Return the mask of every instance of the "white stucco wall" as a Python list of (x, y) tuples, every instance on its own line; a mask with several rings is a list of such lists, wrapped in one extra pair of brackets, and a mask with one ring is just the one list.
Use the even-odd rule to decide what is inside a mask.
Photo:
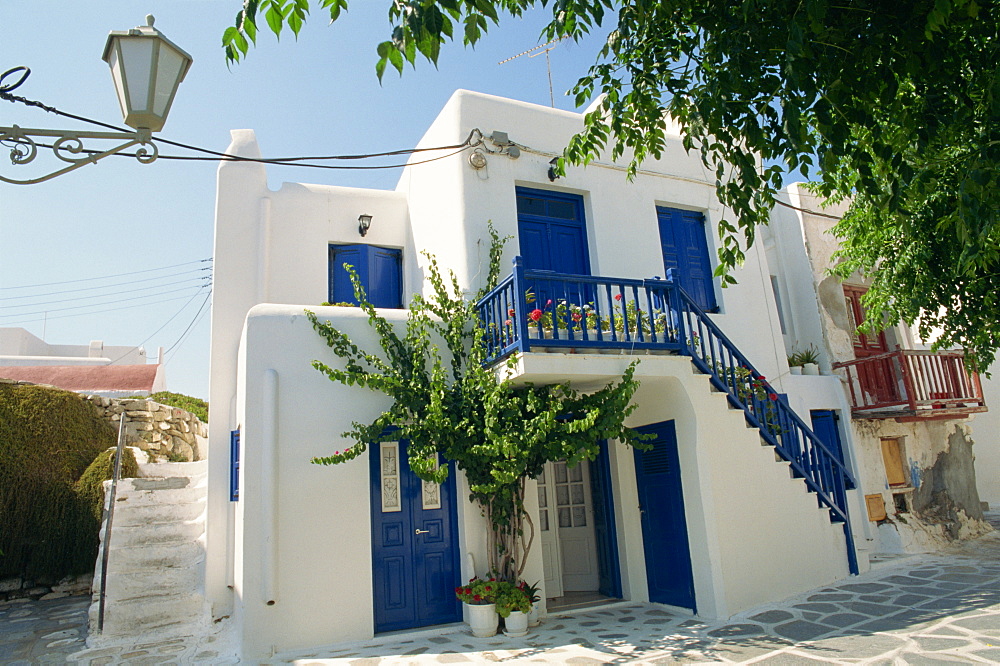
[(976, 475), (980, 499), (989, 504), (992, 510), (1000, 506), (1000, 363), (994, 363), (992, 379), (981, 377), (985, 403), (988, 408), (988, 412), (975, 415), (971, 421), (971, 433), (975, 442), (976, 468)]
[(68, 345), (47, 343), (25, 329), (17, 327), (0, 328), (0, 366), (79, 365), (131, 365), (148, 363), (145, 349), (140, 346), (116, 346), (106, 345), (100, 340), (92, 341), (87, 345)]

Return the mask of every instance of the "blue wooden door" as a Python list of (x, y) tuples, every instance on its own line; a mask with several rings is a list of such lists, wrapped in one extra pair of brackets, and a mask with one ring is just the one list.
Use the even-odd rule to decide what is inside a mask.
[(615, 520), (610, 466), (607, 441), (602, 441), (599, 456), (591, 463), (590, 470), (593, 516), (599, 575), (599, 592), (606, 597), (621, 598), (622, 594), (616, 525)]
[[(846, 464), (844, 452), (838, 424), (839, 417), (834, 410), (811, 410), (810, 414), (811, 418), (812, 429), (817, 436), (837, 458), (842, 464)], [(849, 480), (845, 480), (843, 489), (834, 484), (838, 494), (844, 490), (854, 489), (855, 485)]]
[[(591, 275), (582, 196), (523, 188), (516, 188), (519, 248), (525, 268), (579, 275)], [(537, 307), (544, 307), (548, 300), (565, 299), (569, 302), (581, 304), (589, 300), (580, 288), (566, 287), (563, 283), (558, 289), (551, 284), (541, 282), (530, 285), (537, 298)]]
[(329, 265), (328, 302), (333, 303), (345, 303), (358, 304), (345, 264), (353, 266), (372, 306), (383, 308), (402, 308), (401, 287), (401, 253), (399, 249), (385, 248), (363, 244), (352, 245), (329, 245)]
[(696, 610), (692, 570), (685, 514), (675, 427), (673, 420), (636, 428), (638, 432), (656, 435), (651, 442), (653, 448), (646, 451), (635, 450), (636, 471), (648, 589), (650, 601)]
[(454, 588), (459, 582), (458, 551), (454, 469), (445, 483), (440, 485), (424, 483), (410, 470), (407, 461), (407, 441), (373, 443), (370, 454), (374, 601), (375, 632), (384, 632), (461, 621), (461, 605), (454, 595)]
[(685, 210), (657, 207), (657, 212), (665, 271), (673, 269), (679, 280), (680, 284), (703, 310), (710, 311), (717, 309), (711, 265), (708, 249), (704, 216), (700, 213)]

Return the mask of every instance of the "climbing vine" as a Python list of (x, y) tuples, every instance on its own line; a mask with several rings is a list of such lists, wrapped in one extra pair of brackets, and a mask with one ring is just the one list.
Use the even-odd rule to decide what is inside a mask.
[(513, 367), (513, 358), (499, 369), (483, 367), (485, 352), (475, 302), (497, 284), (504, 241), (490, 224), (491, 243), (486, 284), (474, 300), (466, 300), (453, 272), (445, 276), (434, 257), (427, 253), (430, 296), (415, 296), (409, 308), (405, 329), (400, 333), (374, 309), (350, 266), (356, 297), (378, 339), (380, 351), (376, 354), (358, 347), (346, 334), (307, 310), (309, 321), (341, 361), (336, 367), (317, 360), (312, 365), (337, 383), (380, 391), (394, 400), (391, 406), (370, 423), (354, 422), (344, 436), (355, 442), (345, 450), (311, 461), (323, 465), (341, 464), (360, 456), (371, 443), (393, 439), (409, 439), (409, 466), (421, 480), (440, 483), (448, 477), (449, 466), (438, 464), (438, 454), (466, 474), (473, 500), (481, 509), (490, 526), (488, 540), (489, 568), (512, 582), (521, 576), (536, 532), (524, 504), (526, 480), (541, 475), (546, 462), (565, 459), (571, 466), (597, 457), (601, 440), (614, 439), (641, 447), (642, 437), (623, 425), (635, 407), (629, 403), (638, 386), (633, 362), (618, 380), (595, 392), (583, 393), (566, 384), (516, 385), (500, 376)]

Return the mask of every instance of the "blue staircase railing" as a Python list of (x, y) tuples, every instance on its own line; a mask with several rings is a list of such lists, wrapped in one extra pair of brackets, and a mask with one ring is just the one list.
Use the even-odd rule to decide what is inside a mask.
[(668, 271), (667, 280), (626, 279), (563, 274), (524, 268), (521, 257), (515, 257), (512, 274), (476, 304), (483, 325), (487, 365), (516, 352), (528, 352), (533, 347), (621, 349), (626, 350), (662, 350), (687, 355), (701, 372), (708, 375), (713, 386), (726, 394), (730, 404), (743, 411), (746, 419), (790, 466), (793, 476), (802, 478), (809, 490), (816, 494), (818, 506), (828, 509), (832, 522), (843, 523), (850, 573), (858, 574), (858, 564), (849, 517), (846, 488), (857, 485), (841, 459), (827, 447), (684, 290)]

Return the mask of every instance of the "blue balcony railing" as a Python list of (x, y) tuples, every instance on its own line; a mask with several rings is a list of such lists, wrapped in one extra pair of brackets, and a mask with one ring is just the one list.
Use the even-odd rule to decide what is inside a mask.
[(513, 353), (539, 348), (662, 350), (689, 356), (699, 371), (708, 375), (713, 386), (726, 394), (730, 404), (744, 412), (746, 419), (791, 467), (793, 475), (802, 479), (810, 491), (816, 493), (818, 504), (828, 509), (832, 521), (843, 524), (850, 573), (859, 573), (848, 512), (846, 489), (856, 484), (841, 458), (827, 447), (698, 305), (690, 298), (668, 272), (668, 280), (626, 279), (563, 274), (523, 268), (522, 258), (516, 256), (512, 274), (476, 304), (486, 337), (487, 363), (493, 363)]

